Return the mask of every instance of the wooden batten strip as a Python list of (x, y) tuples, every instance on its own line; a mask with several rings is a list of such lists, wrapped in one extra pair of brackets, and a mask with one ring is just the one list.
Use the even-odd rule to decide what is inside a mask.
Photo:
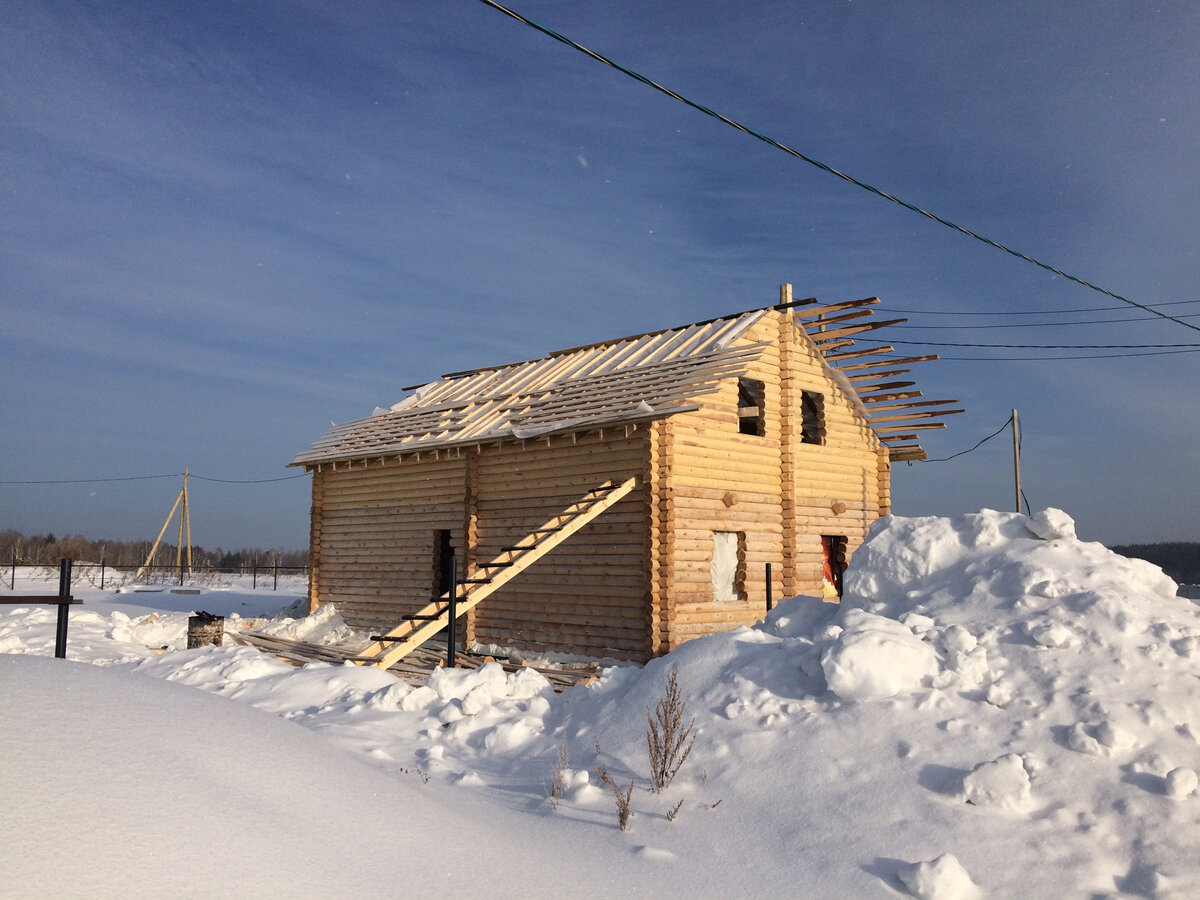
[(936, 354), (930, 354), (921, 356), (897, 358), (889, 358), (873, 362), (848, 365), (839, 367), (843, 371), (863, 370), (875, 368), (888, 365), (905, 365), (913, 363), (936, 360), (939, 358)]
[(920, 429), (924, 430), (939, 429), (944, 429), (946, 426), (944, 422), (937, 422), (935, 423), (916, 423), (894, 426), (884, 426), (873, 429), (878, 433), (885, 433), (902, 431), (906, 429)]
[(943, 416), (963, 413), (966, 410), (960, 409), (954, 409), (950, 410), (938, 410), (904, 413), (891, 416), (877, 417), (872, 417), (870, 421), (873, 426), (877, 423), (939, 417)]
[(916, 408), (947, 405), (961, 402), (956, 399), (944, 399), (942, 400), (926, 400), (898, 403), (883, 406), (875, 405), (870, 408), (869, 412), (872, 413), (901, 409)]
[(795, 313), (796, 318), (807, 319), (848, 309), (855, 309), (880, 303), (880, 297), (871, 297), (860, 300), (848, 301), (816, 306), (809, 306)]
[(856, 391), (860, 397), (865, 400), (869, 397), (881, 391), (890, 391), (902, 388), (911, 387), (915, 385), (915, 381), (892, 381), (890, 382), (881, 382), (876, 384), (870, 383), (856, 387)]
[(835, 340), (821, 343), (817, 350), (824, 356), (829, 350), (839, 349), (843, 347), (849, 347), (854, 345), (853, 339), (845, 338), (846, 339)]
[(812, 331), (813, 326), (810, 322), (806, 327), (806, 332), (815, 340), (819, 338), (823, 341), (830, 338), (837, 338), (846, 337), (874, 330), (907, 321), (907, 319), (901, 318), (900, 319), (886, 320), (846, 326), (831, 331), (817, 332)]
[(881, 345), (876, 347), (866, 348), (840, 353), (835, 353), (827, 352), (829, 347), (824, 354), (826, 361), (835, 365), (843, 360), (863, 357), (873, 355), (885, 355), (894, 352), (894, 348), (890, 345)]
[(869, 397), (861, 397), (864, 404), (871, 405), (876, 403), (913, 398), (917, 398), (923, 396), (921, 391), (899, 391), (880, 394)]
[(862, 373), (855, 375), (847, 375), (848, 380), (855, 384), (862, 383), (868, 383), (873, 379), (888, 377), (892, 377), (909, 373), (911, 370), (907, 368), (899, 368), (873, 372)]
[(827, 327), (862, 318), (871, 316), (874, 311), (866, 309), (852, 311), (839, 316), (834, 316), (827, 319), (819, 317), (806, 320), (803, 326), (809, 334), (824, 333)]

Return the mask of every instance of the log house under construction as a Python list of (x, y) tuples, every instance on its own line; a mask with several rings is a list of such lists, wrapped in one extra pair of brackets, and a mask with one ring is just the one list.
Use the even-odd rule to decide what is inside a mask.
[(793, 299), (785, 284), (779, 304), (691, 325), (559, 351), (541, 359), (449, 375), (420, 387), (390, 409), (334, 428), (290, 463), (312, 473), (310, 608), (333, 602), (350, 625), (385, 633), (362, 658), (386, 667), (447, 625), (449, 559), (462, 575), (457, 595), (458, 631), (465, 645), (645, 661), (697, 636), (758, 620), (765, 613), (767, 563), (772, 564), (773, 596), (836, 596), (845, 562), (877, 518), (890, 512), (890, 462), (925, 458), (918, 439), (923, 429), (940, 428), (954, 401), (921, 400), (905, 366), (936, 356), (895, 358), (891, 346), (854, 347), (853, 337), (895, 323), (870, 318), (877, 298), (828, 304)]

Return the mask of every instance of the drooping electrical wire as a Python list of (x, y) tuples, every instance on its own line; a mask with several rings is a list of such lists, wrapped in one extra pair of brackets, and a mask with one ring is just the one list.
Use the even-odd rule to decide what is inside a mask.
[(946, 462), (970, 453), (1011, 427), (1013, 420), (1011, 413), (1009, 417), (1006, 421), (1000, 428), (979, 441), (973, 446), (943, 458), (929, 459), (919, 460), (922, 462)]
[(182, 477), (183, 472), (156, 475), (79, 479), (29, 480), (0, 480), (0, 484), (30, 484), (35, 485), (58, 484), (78, 484), (146, 480)]
[[(910, 315), (965, 316), (1014, 316), (1063, 315), (1081, 313), (1118, 311), (1125, 308), (1118, 306), (1092, 307), (1058, 310), (991, 311), (951, 311), (908, 309), (888, 306), (887, 311), (891, 313), (898, 313)], [(1200, 299), (1189, 300), (1169, 301), (1156, 304), (1157, 307), (1183, 305), (1200, 303)], [(1185, 319), (1190, 316), (1180, 316)]]
[[(944, 330), (970, 330), (1024, 328), (1054, 328), (1087, 325), (1114, 324), (1123, 324), (1141, 321), (1154, 321), (1157, 317), (1147, 316), (1135, 316), (1115, 319), (1050, 322), (995, 323), (972, 325), (925, 325), (915, 324), (890, 326), (897, 329)], [(1200, 314), (1179, 316), (1179, 319), (1200, 318)], [(901, 312), (888, 309), (880, 312)]]
[[(48, 485), (55, 484), (84, 484), (172, 478), (183, 478), (184, 472), (155, 475), (78, 479), (22, 480), (0, 480), (0, 484)], [(263, 479), (246, 479), (240, 480), (215, 478), (189, 473), (189, 478), (212, 482), (236, 484), (254, 484), (284, 481), (306, 477), (307, 473), (300, 473), (295, 475)]]
[(1103, 354), (1090, 354), (1063, 356), (1038, 355), (1034, 356), (950, 356), (939, 354), (938, 359), (948, 361), (1058, 361), (1071, 360), (1114, 359), (1200, 352), (1196, 350), (1162, 350), (1160, 351), (1145, 351), (1125, 353)]
[(306, 477), (308, 473), (303, 472), (294, 475), (263, 479), (221, 479), (192, 474), (188, 477), (210, 482), (233, 484), (251, 484), (268, 483), (292, 480)]
[(855, 341), (872, 342), (882, 344), (892, 344), (939, 347), (1014, 349), (1084, 350), (1091, 349), (1172, 349), (1178, 352), (1197, 352), (1200, 348), (1200, 343), (1160, 344), (1074, 344), (1070, 345), (1034, 344), (966, 343), (866, 338), (855, 336)]
[(875, 195), (892, 202), (966, 236), (1109, 297), (1190, 329), (1200, 331), (1200, 327), (1101, 287), (967, 229), (827, 165), (683, 96), (616, 62), (530, 20), (493, 0), (479, 0), (484, 4), (666, 95), (735, 129)]

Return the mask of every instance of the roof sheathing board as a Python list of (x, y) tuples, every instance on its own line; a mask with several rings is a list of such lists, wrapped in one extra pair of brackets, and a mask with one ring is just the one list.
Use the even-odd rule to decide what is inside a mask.
[(424, 386), (387, 411), (334, 427), (308, 450), (295, 456), (290, 465), (302, 465), (522, 437), (666, 417), (695, 407), (697, 398), (715, 391), (722, 380), (740, 373), (765, 345), (731, 345), (770, 310), (764, 309), (674, 329), (560, 352), (541, 359), (449, 376)]
[[(423, 386), (385, 412), (334, 427), (306, 452), (297, 455), (289, 465), (304, 465), (422, 451), (649, 421), (696, 408), (698, 399), (716, 390), (722, 380), (741, 374), (766, 345), (757, 343), (733, 345), (768, 314), (785, 314), (835, 383), (845, 392), (893, 460), (924, 458), (920, 443), (896, 444), (895, 426), (872, 422), (873, 409), (860, 392), (870, 393), (884, 385), (859, 385), (840, 369), (839, 362), (852, 362), (846, 369), (872, 368), (882, 363), (859, 364), (861, 357), (893, 353), (891, 346), (832, 352), (854, 344), (848, 336), (832, 340), (827, 336), (850, 330), (828, 315), (877, 303), (878, 298), (824, 305), (808, 301), (749, 311), (686, 326), (563, 350), (535, 360), (452, 374)], [(868, 331), (887, 323), (856, 325), (853, 332)], [(939, 423), (908, 426), (914, 430), (943, 426)], [(905, 434), (903, 439), (916, 441), (917, 434)], [(828, 325), (835, 325), (833, 332), (821, 332)], [(920, 397), (919, 390), (903, 396)]]

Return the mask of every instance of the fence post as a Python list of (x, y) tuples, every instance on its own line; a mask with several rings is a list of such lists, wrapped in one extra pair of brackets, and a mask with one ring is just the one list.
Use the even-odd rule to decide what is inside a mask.
[(252, 571), (252, 589), (256, 589), (257, 585), (257, 555), (256, 553), (253, 560)]
[(71, 574), (72, 566), (71, 560), (64, 558), (60, 561), (59, 603), (57, 612), (55, 658), (66, 658), (66, 651), (69, 607), (66, 600), (70, 595)]
[(277, 591), (278, 584), (279, 566), (279, 561), (277, 557), (274, 562), (274, 572), (273, 591)]
[(448, 670), (456, 667), (456, 617), (457, 613), (456, 606), (458, 586), (456, 557), (452, 555), (449, 562), (449, 596), (448, 611), (449, 619), (447, 629), (447, 651), (446, 666)]
[(105, 557), (102, 556), (100, 565), (101, 569), (100, 578), (100, 584), (99, 586), (100, 590), (104, 590), (105, 584), (105, 580), (106, 562)]
[(765, 575), (766, 581), (766, 606), (767, 612), (771, 612), (773, 607), (772, 584), (772, 563), (766, 563), (766, 571)]
[(10, 573), (10, 589), (15, 591), (15, 572), (17, 565), (17, 558), (14, 550), (12, 557), (12, 565)]

